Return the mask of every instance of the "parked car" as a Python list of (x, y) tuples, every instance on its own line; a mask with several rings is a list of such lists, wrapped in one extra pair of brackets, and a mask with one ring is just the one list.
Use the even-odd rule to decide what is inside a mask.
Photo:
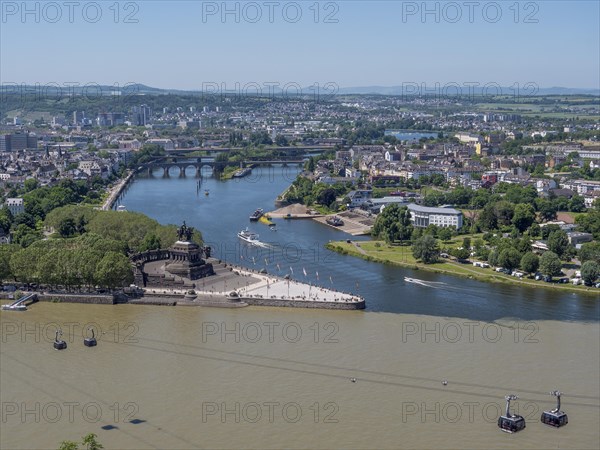
[(548, 275), (544, 275), (543, 277), (543, 281), (548, 282), (552, 282), (552, 277)]
[(563, 277), (558, 280), (558, 283), (564, 284), (569, 282), (569, 278), (565, 277)]

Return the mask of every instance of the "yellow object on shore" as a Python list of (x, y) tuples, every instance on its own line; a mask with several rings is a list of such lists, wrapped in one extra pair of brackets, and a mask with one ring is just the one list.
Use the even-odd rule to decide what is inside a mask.
[(273, 223), (268, 215), (264, 215), (259, 218), (259, 222), (265, 224), (270, 226), (275, 224)]

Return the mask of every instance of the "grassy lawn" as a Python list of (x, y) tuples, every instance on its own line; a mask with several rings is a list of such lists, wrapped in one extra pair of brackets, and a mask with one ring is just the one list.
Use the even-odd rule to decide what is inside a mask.
[[(359, 257), (371, 261), (401, 266), (418, 270), (423, 270), (471, 278), (487, 282), (502, 282), (517, 285), (529, 285), (534, 287), (558, 289), (583, 293), (600, 294), (600, 290), (581, 286), (575, 286), (571, 284), (565, 284), (547, 283), (526, 278), (521, 279), (502, 273), (495, 272), (492, 268), (484, 268), (476, 267), (469, 263), (462, 264), (442, 258), (437, 264), (424, 264), (414, 259), (411, 246), (391, 246), (382, 241), (357, 241), (351, 244), (344, 241), (338, 241), (327, 244), (328, 249), (341, 253)], [(462, 236), (458, 236), (451, 241), (458, 245), (462, 244)], [(478, 235), (470, 236), (473, 241)], [(447, 243), (442, 245), (452, 246)]]

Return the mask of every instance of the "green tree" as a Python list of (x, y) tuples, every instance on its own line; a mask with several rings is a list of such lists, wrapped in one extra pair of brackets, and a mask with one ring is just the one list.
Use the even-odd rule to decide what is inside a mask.
[(440, 253), (437, 240), (433, 236), (429, 235), (425, 235), (415, 241), (412, 247), (412, 253), (415, 258), (422, 261), (423, 263), (428, 264), (435, 263), (438, 259)]
[(12, 255), (16, 252), (20, 250), (20, 246), (12, 244), (5, 245), (0, 245), (0, 281), (10, 279), (13, 275), (10, 264), (10, 260)]
[(527, 252), (522, 256), (520, 263), (520, 267), (524, 272), (529, 273), (534, 273), (538, 270), (539, 266), (539, 257), (535, 254), (531, 252)]
[(503, 225), (510, 225), (514, 214), (515, 208), (513, 204), (504, 200), (502, 200), (495, 203), (494, 208), (495, 213), (497, 218), (498, 224)]
[(507, 269), (512, 270), (518, 268), (521, 260), (521, 255), (516, 249), (512, 248), (505, 248), (499, 253), (498, 260), (498, 265)]
[(561, 274), (562, 265), (559, 257), (554, 252), (550, 251), (546, 251), (540, 258), (539, 268), (542, 273), (549, 276), (553, 276)]
[(398, 240), (403, 241), (409, 239), (411, 236), (413, 231), (413, 227), (410, 220), (410, 213), (406, 207), (400, 207), (396, 204), (392, 204), (383, 209), (383, 210), (378, 216), (373, 227), (372, 232), (373, 236), (383, 239), (390, 243), (394, 242)]
[(97, 265), (95, 277), (99, 285), (113, 289), (117, 287), (126, 286), (133, 282), (133, 274), (131, 265), (128, 258), (122, 254), (115, 252), (108, 252)]
[(593, 242), (586, 243), (582, 244), (581, 248), (579, 251), (579, 259), (582, 264), (588, 261), (594, 261), (600, 264), (600, 242), (593, 241)]
[(447, 242), (451, 240), (452, 236), (452, 231), (449, 227), (444, 227), (439, 230), (438, 235), (439, 239), (443, 241), (443, 242)]
[(522, 233), (527, 229), (534, 223), (535, 219), (535, 212), (532, 204), (520, 203), (515, 206), (514, 214), (512, 220), (512, 224)]
[(86, 450), (100, 450), (104, 448), (97, 440), (97, 435), (96, 435), (92, 433), (84, 437), (82, 443), (86, 446)]
[(549, 234), (547, 245), (548, 243), (548, 249), (556, 254), (560, 257), (564, 255), (570, 244), (566, 232), (562, 230), (557, 230)]
[(461, 261), (466, 260), (470, 257), (470, 252), (467, 248), (463, 247), (461, 248), (454, 248), (450, 250), (450, 254), (455, 257), (459, 260)]
[(557, 209), (552, 202), (546, 199), (540, 199), (542, 198), (536, 200), (536, 206), (542, 220), (547, 221), (555, 220), (557, 216)]
[(161, 248), (161, 243), (160, 238), (158, 238), (154, 233), (150, 233), (145, 236), (145, 237), (140, 246), (139, 251), (142, 252), (150, 250), (159, 249)]
[(470, 250), (471, 246), (471, 238), (469, 237), (465, 237), (464, 236), (462, 245), (465, 249)]
[(569, 201), (568, 206), (569, 211), (574, 212), (581, 212), (585, 211), (585, 203), (583, 197), (578, 195), (574, 195)]
[(336, 193), (334, 189), (332, 188), (326, 188), (321, 191), (317, 196), (317, 200), (320, 204), (325, 206), (330, 207), (331, 204), (335, 202), (336, 198)]
[(71, 218), (64, 218), (59, 224), (57, 228), (58, 232), (61, 237), (70, 237), (75, 234), (77, 230), (75, 220)]
[[(97, 440), (97, 434), (91, 433), (82, 438), (82, 445), (84, 446), (83, 450), (101, 450), (105, 447)], [(58, 449), (59, 450), (79, 450), (79, 444), (74, 441), (62, 441)]]
[(494, 249), (491, 250), (488, 255), (488, 261), (490, 265), (495, 266), (499, 266), (498, 259), (499, 255), (498, 250), (494, 248)]
[(483, 230), (488, 231), (495, 230), (498, 226), (498, 222), (493, 203), (487, 203), (479, 215), (477, 221), (478, 226)]
[[(583, 214), (578, 216), (575, 220), (581, 230), (587, 232), (592, 233), (595, 239), (600, 239), (600, 209), (596, 208), (588, 210), (587, 214)], [(599, 202), (599, 200), (596, 201)]]
[(596, 280), (600, 274), (600, 266), (597, 262), (593, 261), (588, 261), (582, 264), (581, 271), (581, 276), (585, 283), (588, 285), (592, 284)]

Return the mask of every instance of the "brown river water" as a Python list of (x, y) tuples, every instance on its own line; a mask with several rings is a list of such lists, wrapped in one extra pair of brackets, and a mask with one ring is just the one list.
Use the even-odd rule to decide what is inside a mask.
[[(239, 309), (121, 305), (114, 306), (37, 303), (24, 312), (1, 312), (0, 383), (2, 410), (0, 445), (2, 449), (56, 449), (62, 440), (79, 440), (88, 433), (96, 433), (105, 448), (131, 449), (246, 448), (299, 448), (536, 449), (559, 448), (598, 449), (600, 444), (600, 324), (550, 321), (521, 322), (503, 321), (486, 323), (464, 319), (377, 312), (309, 310), (252, 307)], [(526, 430), (512, 435), (501, 432), (495, 422), (505, 407), (504, 396), (512, 393), (520, 397), (513, 406), (528, 421)], [(563, 392), (562, 408), (569, 416), (569, 425), (558, 430), (542, 425), (539, 420), (541, 412), (556, 406), (548, 391), (559, 389)], [(52, 344), (57, 326), (62, 328), (68, 349), (55, 351)], [(83, 346), (83, 333), (90, 327), (98, 334), (98, 346), (90, 348)]]

